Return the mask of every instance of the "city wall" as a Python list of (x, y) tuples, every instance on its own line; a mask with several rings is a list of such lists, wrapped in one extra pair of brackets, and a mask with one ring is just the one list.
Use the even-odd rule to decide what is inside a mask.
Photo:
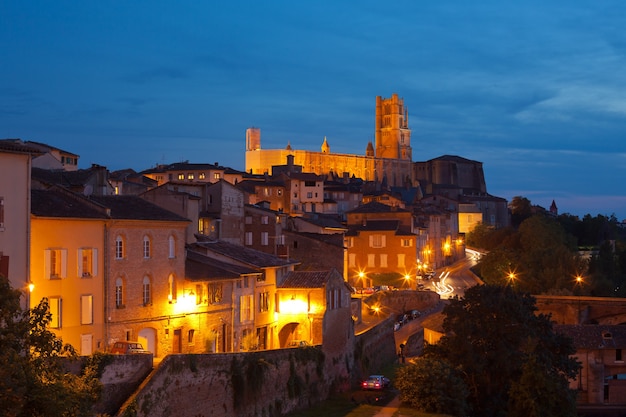
[(243, 353), (195, 354), (168, 355), (135, 395), (128, 399), (119, 411), (118, 415), (162, 417), (183, 415), (225, 417), (232, 416), (278, 416), (295, 410), (307, 408), (328, 398), (333, 392), (353, 389), (366, 374), (380, 372), (381, 368), (397, 360), (391, 320), (357, 336), (347, 335), (348, 342), (344, 351), (326, 351), (322, 346), (273, 350)]

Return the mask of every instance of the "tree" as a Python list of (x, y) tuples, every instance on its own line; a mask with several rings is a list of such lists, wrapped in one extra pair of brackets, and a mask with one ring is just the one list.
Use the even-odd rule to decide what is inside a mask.
[(0, 404), (6, 404), (2, 415), (19, 417), (34, 416), (92, 416), (92, 407), (99, 398), (101, 385), (98, 379), (99, 369), (97, 357), (88, 362), (81, 375), (75, 375), (65, 371), (62, 360), (76, 357), (76, 353), (70, 345), (66, 345), (52, 332), (48, 328), (51, 318), (47, 299), (43, 299), (38, 305), (31, 310), (23, 311), (20, 306), (20, 291), (12, 289), (7, 278), (0, 274)]
[(521, 223), (532, 215), (532, 205), (529, 199), (519, 196), (514, 196), (509, 205), (511, 213), (511, 223), (514, 228), (518, 227)]
[(414, 362), (398, 369), (394, 383), (400, 392), (400, 400), (416, 408), (429, 413), (447, 414), (457, 416), (466, 416), (468, 411), (467, 399), (468, 393), (467, 386), (457, 371), (446, 362), (430, 358), (421, 358)]
[[(475, 416), (497, 416), (530, 415), (523, 412), (532, 411), (534, 416), (576, 416), (574, 392), (569, 389), (569, 380), (576, 377), (580, 364), (570, 356), (575, 353), (572, 341), (554, 332), (549, 316), (536, 313), (535, 299), (530, 294), (517, 292), (509, 286), (482, 285), (468, 289), (463, 298), (454, 297), (444, 309), (445, 318), (443, 326), (446, 333), (437, 344), (426, 346), (425, 356), (434, 360), (446, 362), (460, 373), (469, 391), (468, 402)], [(547, 393), (560, 399), (548, 400)]]

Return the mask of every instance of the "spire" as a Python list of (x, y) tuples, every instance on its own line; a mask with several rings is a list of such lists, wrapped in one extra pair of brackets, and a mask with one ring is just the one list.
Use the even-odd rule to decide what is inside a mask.
[(369, 141), (366, 150), (366, 156), (374, 157), (374, 149), (373, 145), (371, 141)]
[(288, 143), (285, 149), (288, 150), (292, 150), (292, 148), (289, 141), (288, 142)]
[(324, 138), (324, 141), (321, 147), (321, 152), (324, 153), (330, 153), (330, 147), (327, 141), (326, 135)]

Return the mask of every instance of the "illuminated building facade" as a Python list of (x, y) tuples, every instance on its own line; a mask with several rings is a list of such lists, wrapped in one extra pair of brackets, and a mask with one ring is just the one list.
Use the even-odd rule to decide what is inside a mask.
[(325, 137), (319, 152), (292, 149), (290, 145), (283, 149), (262, 149), (260, 128), (249, 128), (246, 132), (246, 172), (252, 174), (271, 173), (272, 167), (284, 164), (288, 156), (294, 156), (294, 164), (302, 166), (304, 172), (326, 175), (332, 173), (340, 177), (353, 175), (366, 181), (386, 181), (388, 185), (400, 186), (413, 182), (411, 131), (408, 126), (408, 111), (404, 105), (404, 100), (394, 93), (391, 98), (376, 97), (375, 134), (375, 144), (368, 142), (365, 155), (331, 153), (330, 145)]

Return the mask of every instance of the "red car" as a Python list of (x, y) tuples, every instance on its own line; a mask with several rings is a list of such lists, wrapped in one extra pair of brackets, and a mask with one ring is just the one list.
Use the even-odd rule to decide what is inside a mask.
[(382, 375), (370, 375), (366, 380), (361, 383), (361, 388), (365, 390), (381, 390), (386, 388), (390, 385), (390, 380)]

